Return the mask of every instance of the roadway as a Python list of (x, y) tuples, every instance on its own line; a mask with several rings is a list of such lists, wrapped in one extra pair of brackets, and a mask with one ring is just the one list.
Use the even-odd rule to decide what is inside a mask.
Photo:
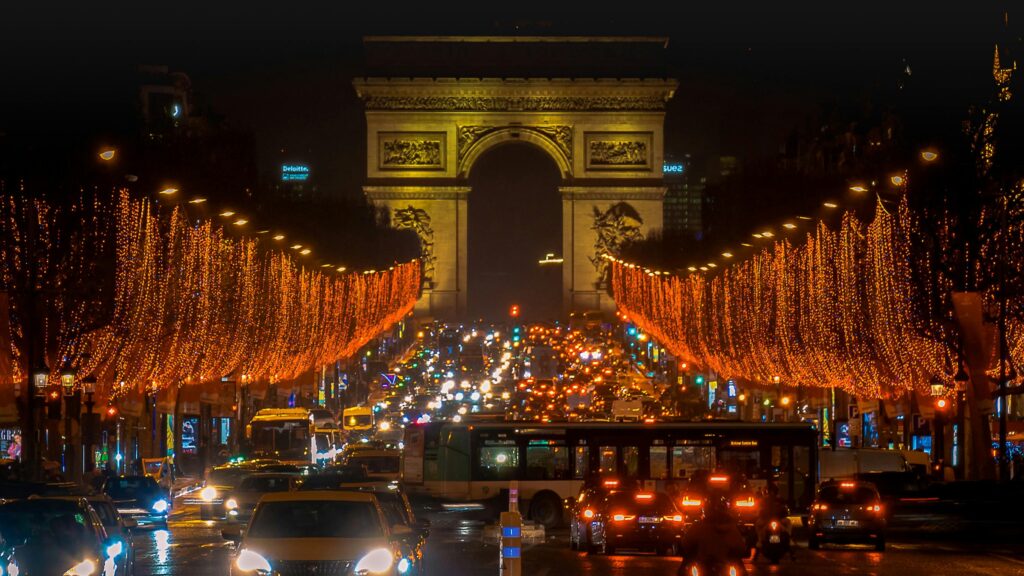
[[(870, 575), (927, 576), (1001, 576), (1024, 575), (1024, 546), (987, 545), (976, 537), (967, 542), (958, 539), (924, 540), (910, 534), (903, 537), (890, 535), (888, 550), (880, 553), (868, 548), (840, 548), (811, 551), (801, 544), (796, 552), (796, 560), (785, 559), (780, 565), (772, 566), (764, 562), (747, 563), (748, 572), (755, 575), (817, 575), (842, 576)], [(181, 505), (173, 512), (168, 530), (140, 530), (135, 537), (137, 576), (186, 574), (196, 576), (227, 574), (233, 546), (221, 539), (219, 524), (200, 520), (197, 507)], [(676, 574), (682, 560), (645, 554), (604, 556), (593, 556), (569, 550), (567, 530), (550, 531), (545, 542), (524, 547), (524, 576), (659, 576)], [(496, 576), (498, 572), (498, 547), (482, 541), (482, 523), (435, 516), (427, 552), (429, 574), (448, 576)]]

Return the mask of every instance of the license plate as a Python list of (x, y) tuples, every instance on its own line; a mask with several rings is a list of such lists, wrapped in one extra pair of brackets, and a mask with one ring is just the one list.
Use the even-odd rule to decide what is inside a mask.
[(837, 520), (837, 525), (845, 527), (856, 527), (859, 525), (859, 521), (855, 520)]
[(641, 516), (638, 521), (643, 524), (652, 524), (659, 523), (661, 519), (657, 517), (647, 517)]
[(770, 535), (769, 539), (769, 543), (773, 544), (777, 544), (781, 542), (781, 537), (778, 535)]

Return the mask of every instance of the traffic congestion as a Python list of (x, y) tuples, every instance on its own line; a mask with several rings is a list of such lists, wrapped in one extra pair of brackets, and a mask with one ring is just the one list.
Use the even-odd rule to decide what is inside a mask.
[[(102, 574), (360, 575), (491, 574), (498, 570), (527, 574), (627, 574), (736, 575), (750, 573), (802, 573), (835, 565), (850, 574), (945, 573), (939, 558), (905, 532), (889, 537), (890, 508), (876, 484), (861, 478), (820, 478), (819, 432), (808, 422), (751, 422), (692, 415), (687, 398), (672, 397), (676, 377), (662, 351), (643, 345), (647, 337), (619, 318), (612, 322), (581, 314), (566, 324), (422, 325), (411, 344), (368, 389), (365, 400), (336, 413), (320, 408), (263, 408), (249, 420), (244, 449), (181, 489), (170, 489), (148, 474), (109, 476), (95, 491), (58, 483), (0, 504), (0, 574), (87, 576)], [(1022, 567), (999, 555), (985, 555), (962, 573), (1009, 573)], [(504, 530), (495, 537), (491, 527), (507, 528), (509, 510), (515, 512), (517, 537), (514, 572)]]

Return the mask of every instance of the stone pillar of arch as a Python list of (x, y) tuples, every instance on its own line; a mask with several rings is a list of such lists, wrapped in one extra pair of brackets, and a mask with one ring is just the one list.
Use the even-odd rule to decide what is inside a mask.
[(677, 88), (675, 80), (557, 79), (368, 78), (355, 81), (356, 91), (366, 106), (367, 134), (367, 183), (364, 190), (370, 200), (389, 209), (393, 226), (415, 230), (424, 245), (425, 289), (416, 311), (421, 316), (448, 319), (461, 317), (467, 311), (467, 201), (472, 192), (468, 180), (476, 160), (495, 146), (519, 140), (537, 147), (553, 158), (562, 176), (563, 234), (563, 310), (611, 309), (614, 305), (606, 291), (602, 253), (615, 253), (621, 243), (661, 228), (664, 187), (662, 178), (664, 105)]

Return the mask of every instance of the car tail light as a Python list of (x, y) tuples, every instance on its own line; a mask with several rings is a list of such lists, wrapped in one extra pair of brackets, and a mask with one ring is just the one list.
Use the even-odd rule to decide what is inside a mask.
[(780, 524), (776, 521), (772, 521), (770, 524), (770, 528), (773, 532), (774, 531), (778, 530)]
[(739, 499), (735, 501), (735, 506), (742, 508), (753, 508), (756, 506), (756, 502), (752, 497), (748, 497), (745, 499)]
[(654, 499), (654, 495), (650, 493), (638, 493), (635, 495), (635, 499), (638, 500), (646, 501)]
[(702, 504), (702, 499), (697, 499), (691, 498), (687, 496), (684, 496), (681, 502), (682, 506), (689, 508), (700, 507)]
[(619, 485), (619, 481), (617, 480), (605, 480), (602, 485), (606, 488), (617, 488)]
[(613, 521), (618, 522), (623, 522), (632, 520), (636, 517), (633, 515), (615, 514), (613, 517)]
[(709, 482), (714, 483), (727, 483), (730, 477), (723, 475), (714, 475), (709, 477)]
[(877, 504), (870, 507), (868, 508), (876, 513), (880, 513), (882, 511), (882, 507)]
[(594, 511), (590, 509), (585, 509), (583, 512), (583, 517), (587, 519), (590, 519), (594, 517)]
[(672, 522), (682, 522), (683, 520), (683, 516), (679, 514), (675, 514), (677, 515), (666, 516), (665, 515), (664, 520)]
[(841, 488), (849, 489), (854, 488), (856, 484), (853, 482), (841, 482), (840, 485)]
[(818, 511), (824, 511), (829, 509), (827, 508), (829, 508), (827, 504), (814, 504), (812, 507), (813, 510)]

